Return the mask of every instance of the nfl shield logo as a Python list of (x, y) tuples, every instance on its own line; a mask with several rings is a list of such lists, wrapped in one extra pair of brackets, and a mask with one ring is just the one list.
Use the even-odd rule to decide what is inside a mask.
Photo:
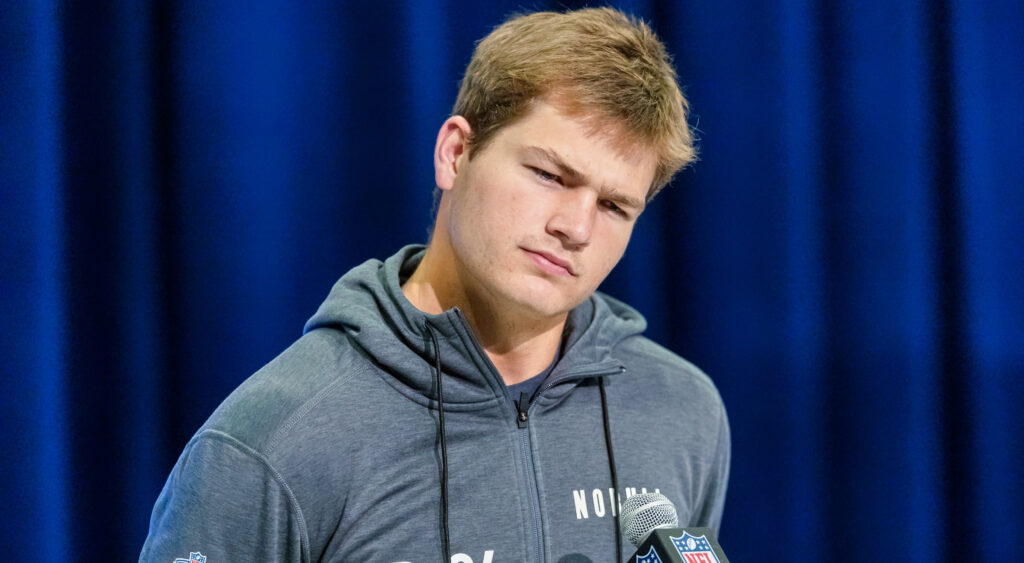
[(201, 552), (191, 552), (189, 559), (179, 558), (174, 559), (174, 563), (206, 563), (207, 557), (202, 555)]
[(693, 536), (686, 532), (680, 537), (668, 536), (680, 555), (686, 563), (721, 563), (712, 550), (710, 544), (704, 535), (700, 536)]
[(637, 555), (635, 563), (663, 563), (652, 545), (646, 555)]

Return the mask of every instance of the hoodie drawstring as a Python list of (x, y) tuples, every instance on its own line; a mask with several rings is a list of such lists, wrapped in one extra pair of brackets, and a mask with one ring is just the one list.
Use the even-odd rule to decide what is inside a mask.
[[(445, 563), (451, 561), (449, 526), (448, 519), (448, 469), (442, 385), (442, 367), (439, 344), (433, 330), (427, 325), (427, 331), (434, 346), (435, 356), (435, 379), (438, 395), (438, 413), (441, 453), (441, 510), (442, 534)], [(605, 389), (604, 377), (598, 378), (602, 412), (602, 417), (607, 454), (612, 484), (617, 497), (619, 493), (618, 482), (613, 450), (607, 401)], [(622, 561), (622, 547), (620, 521), (618, 516), (614, 518), (615, 524), (615, 537), (617, 560)], [(618, 499), (612, 499), (616, 504)]]
[(427, 331), (433, 343), (435, 351), (435, 379), (438, 395), (438, 415), (440, 435), (441, 457), (441, 506), (442, 512), (441, 517), (443, 538), (444, 563), (451, 562), (450, 542), (448, 518), (448, 469), (442, 386), (442, 368), (439, 344), (433, 331), (427, 324)]
[[(612, 502), (618, 504), (617, 498), (619, 494), (619, 489), (613, 451), (609, 418), (605, 388), (604, 381), (604, 377), (598, 378), (606, 446), (611, 478), (616, 497)], [(623, 561), (620, 522), (620, 516), (617, 516), (613, 519), (615, 523), (615, 539), (617, 554), (617, 561)], [(617, 514), (619, 510), (613, 511)]]

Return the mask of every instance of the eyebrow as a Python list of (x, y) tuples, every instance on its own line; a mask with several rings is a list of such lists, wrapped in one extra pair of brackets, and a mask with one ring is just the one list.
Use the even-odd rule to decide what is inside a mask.
[[(547, 161), (558, 169), (559, 174), (572, 180), (577, 183), (587, 183), (588, 179), (586, 175), (569, 164), (554, 151), (550, 149), (537, 146), (524, 147), (524, 153)], [(623, 207), (633, 208), (637, 213), (644, 211), (645, 201), (623, 193), (617, 189), (613, 188), (602, 192), (601, 196)]]
[(547, 161), (559, 169), (559, 173), (564, 176), (569, 177), (580, 183), (586, 183), (587, 179), (586, 175), (579, 171), (564, 160), (553, 150), (536, 146), (529, 146), (524, 149), (524, 152), (530, 155)]
[(631, 208), (638, 214), (645, 209), (645, 202), (642, 200), (622, 193), (614, 189), (604, 194), (605, 199), (612, 201), (621, 207)]

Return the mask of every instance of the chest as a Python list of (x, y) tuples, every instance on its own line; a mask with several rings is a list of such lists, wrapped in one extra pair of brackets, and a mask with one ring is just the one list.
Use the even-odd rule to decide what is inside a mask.
[(441, 502), (441, 475), (448, 470), (447, 517), (454, 562), (539, 561), (603, 561), (615, 559), (615, 522), (620, 502), (639, 492), (659, 491), (674, 501), (682, 519), (686, 519), (697, 485), (695, 469), (683, 459), (660, 453), (654, 439), (635, 436), (624, 427), (612, 433), (619, 488), (613, 486), (600, 404), (583, 391), (556, 405), (532, 404), (526, 425), (516, 424), (517, 411), (504, 403), (482, 411), (446, 412), (446, 460), (442, 460), (436, 412), (425, 410), (415, 417), (394, 417), (391, 438), (350, 446), (342, 461), (349, 472), (343, 506), (318, 506), (318, 537), (311, 537), (312, 551), (327, 561), (365, 560), (410, 563), (442, 560), (443, 516)]

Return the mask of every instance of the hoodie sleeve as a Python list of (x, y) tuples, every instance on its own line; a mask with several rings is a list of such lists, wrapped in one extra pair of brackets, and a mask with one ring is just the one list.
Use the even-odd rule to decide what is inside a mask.
[(194, 438), (177, 462), (154, 507), (148, 535), (139, 561), (171, 562), (179, 558), (189, 561), (191, 554), (198, 553), (212, 562), (245, 561), (309, 561), (308, 541), (302, 516), (293, 494), (281, 476), (261, 454), (227, 434), (206, 429)]

